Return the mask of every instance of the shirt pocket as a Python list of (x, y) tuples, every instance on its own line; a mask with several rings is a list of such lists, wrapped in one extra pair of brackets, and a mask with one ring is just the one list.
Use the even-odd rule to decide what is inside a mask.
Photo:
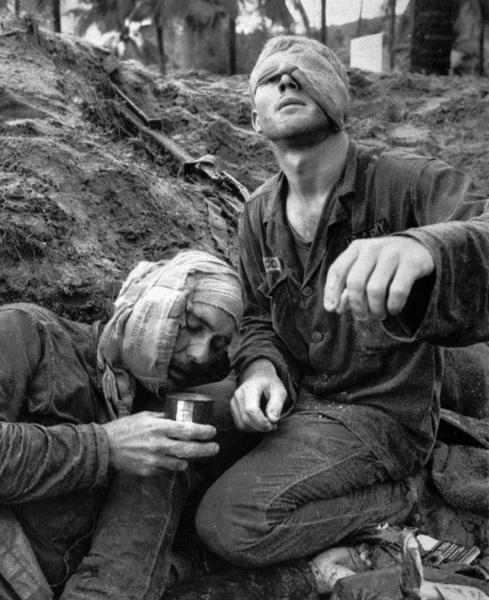
[(353, 334), (356, 346), (363, 352), (369, 354), (374, 354), (385, 353), (399, 347), (404, 343), (390, 336), (385, 330), (380, 320), (376, 319), (370, 319), (363, 321), (356, 319), (351, 315)]
[(258, 289), (269, 301), (271, 321), (275, 332), (294, 357), (300, 359), (304, 352), (307, 356), (307, 349), (304, 342), (297, 329), (295, 322), (294, 305), (291, 299), (287, 274), (282, 274), (278, 277), (268, 277), (263, 280)]
[(258, 288), (261, 294), (266, 297), (269, 302), (271, 319), (276, 332), (279, 334), (286, 320), (290, 322), (290, 318), (286, 318), (286, 316), (292, 316), (291, 306), (287, 281), (287, 274), (281, 274), (279, 275), (267, 273), (266, 277), (262, 281)]

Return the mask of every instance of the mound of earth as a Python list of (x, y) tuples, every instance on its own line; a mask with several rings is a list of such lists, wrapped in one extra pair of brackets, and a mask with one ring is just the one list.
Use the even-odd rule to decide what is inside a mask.
[[(193, 72), (164, 78), (134, 62), (117, 62), (109, 53), (74, 37), (40, 31), (34, 22), (4, 14), (0, 16), (0, 198), (0, 301), (34, 301), (75, 319), (88, 320), (105, 316), (124, 276), (140, 260), (159, 260), (178, 248), (195, 247), (211, 250), (236, 262), (236, 221), (247, 190), (252, 190), (274, 170), (273, 156), (265, 142), (250, 129), (250, 104), (245, 76), (225, 77)], [(485, 79), (440, 78), (417, 75), (376, 75), (350, 71), (353, 107), (349, 130), (356, 139), (370, 145), (403, 147), (416, 152), (436, 155), (470, 173), (481, 196), (487, 188), (485, 133), (489, 110), (489, 82)], [(207, 155), (212, 156), (195, 165), (191, 162)]]

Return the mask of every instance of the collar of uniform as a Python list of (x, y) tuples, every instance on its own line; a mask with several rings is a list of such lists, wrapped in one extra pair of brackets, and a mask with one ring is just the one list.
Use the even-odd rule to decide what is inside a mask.
[[(331, 215), (330, 224), (343, 220), (348, 218), (348, 212), (344, 204), (355, 196), (355, 187), (357, 174), (358, 158), (358, 146), (350, 139), (345, 164), (345, 169), (338, 183), (336, 194), (340, 202), (336, 202)], [(269, 192), (270, 196), (265, 209), (263, 220), (265, 224), (269, 222), (277, 212), (283, 210), (283, 200), (287, 182), (283, 171), (280, 172), (274, 176), (270, 182)]]
[(355, 185), (357, 174), (357, 169), (358, 147), (351, 139), (349, 142), (345, 164), (345, 169), (342, 177), (339, 182), (338, 191), (338, 197), (341, 199), (355, 194)]
[(345, 163), (345, 168), (337, 186), (336, 195), (338, 200), (334, 205), (329, 221), (330, 225), (347, 219), (350, 212), (348, 208), (348, 204), (355, 196), (358, 161), (358, 148), (356, 144), (350, 140)]
[(283, 171), (281, 171), (274, 176), (270, 182), (270, 195), (264, 213), (264, 222), (267, 223), (277, 211), (281, 211), (283, 190), (287, 184)]

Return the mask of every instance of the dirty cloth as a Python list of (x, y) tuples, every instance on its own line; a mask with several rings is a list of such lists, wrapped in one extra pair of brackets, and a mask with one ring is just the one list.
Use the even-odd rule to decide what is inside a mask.
[(338, 129), (343, 129), (350, 109), (351, 101), (348, 89), (348, 80), (346, 72), (341, 62), (334, 53), (327, 47), (314, 40), (298, 36), (278, 36), (271, 39), (264, 47), (257, 60), (250, 77), (250, 90), (252, 100), (258, 86), (266, 83), (269, 79), (286, 73), (299, 83), (304, 90), (309, 94), (332, 120)]
[(438, 442), (433, 452), (431, 476), (438, 491), (444, 500), (452, 507), (473, 512), (489, 515), (489, 449), (484, 449), (457, 445), (449, 446), (440, 442)]
[(103, 387), (105, 396), (114, 403), (121, 401), (129, 406), (134, 398), (135, 379), (155, 395), (166, 388), (168, 368), (180, 326), (185, 324), (185, 304), (191, 299), (217, 307), (231, 315), (238, 327), (242, 312), (242, 297), (237, 272), (222, 260), (204, 251), (183, 251), (170, 260), (155, 262), (141, 261), (130, 273), (123, 285), (115, 302), (114, 313), (101, 334), (98, 350), (99, 367), (103, 372)]
[(41, 570), (23, 530), (13, 512), (8, 508), (0, 507), (0, 527), (2, 535), (0, 547), (0, 597), (4, 600), (16, 599), (27, 600), (52, 600), (52, 592)]
[[(462, 349), (454, 348), (445, 348), (443, 352), (444, 364), (442, 387), (440, 395), (442, 409), (452, 410), (458, 422), (463, 415), (477, 419), (483, 419), (489, 416), (489, 345), (485, 343), (479, 343)], [(471, 431), (480, 427), (472, 421), (470, 425)], [(489, 428), (486, 436), (489, 441)]]
[[(242, 340), (233, 363), (239, 373), (257, 358), (271, 359), (288, 390), (290, 401), (286, 410), (320, 412), (340, 421), (365, 443), (386, 467), (394, 480), (421, 469), (433, 446), (439, 418), (439, 399), (443, 365), (442, 349), (435, 344), (466, 345), (486, 339), (489, 335), (487, 288), (489, 273), (486, 257), (489, 253), (489, 219), (487, 215), (465, 223), (459, 221), (479, 213), (483, 205), (463, 202), (470, 197), (470, 182), (466, 175), (441, 161), (395, 151), (362, 148), (351, 141), (345, 170), (321, 216), (305, 270), (300, 265), (284, 212), (287, 183), (281, 172), (259, 188), (245, 207), (240, 228), (240, 266), (245, 298), (245, 310), (242, 326)], [(418, 240), (432, 250), (437, 274), (416, 283), (406, 308), (401, 317), (361, 322), (346, 314), (327, 313), (323, 307), (323, 291), (328, 268), (353, 239), (382, 236), (400, 232)]]
[(430, 461), (430, 473), (434, 486), (443, 500), (450, 506), (456, 509), (489, 516), (489, 419), (476, 419), (468, 417), (461, 417), (446, 409), (442, 411), (443, 425), (450, 421), (456, 426), (463, 429), (473, 437), (469, 444), (454, 443), (450, 444), (437, 440)]
[(188, 491), (188, 474), (165, 471), (160, 474), (150, 477), (140, 477), (118, 472), (111, 483), (93, 534), (90, 549), (67, 582), (59, 600), (105, 600), (109, 599), (142, 600), (160, 600), (169, 578), (172, 561), (172, 544)]
[[(330, 600), (403, 600), (404, 597), (400, 589), (401, 567), (397, 566), (373, 571), (369, 571), (339, 580), (335, 585)], [(434, 587), (439, 589), (442, 593), (440, 597), (445, 600), (486, 600), (489, 596), (489, 586), (488, 582), (434, 568), (424, 568), (425, 581), (434, 582)], [(459, 592), (458, 596), (449, 594), (454, 591)]]
[(441, 600), (489, 600), (489, 596), (480, 590), (464, 586), (449, 584), (433, 584), (433, 589), (437, 591)]

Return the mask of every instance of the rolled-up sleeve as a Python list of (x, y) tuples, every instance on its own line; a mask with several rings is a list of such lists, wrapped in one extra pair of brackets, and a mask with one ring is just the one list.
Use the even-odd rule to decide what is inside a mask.
[[(428, 163), (413, 187), (413, 203), (417, 222), (421, 225), (406, 230), (402, 234), (418, 241), (429, 250), (434, 260), (435, 268), (434, 276), (419, 282), (415, 287), (410, 307), (417, 298), (425, 298), (424, 310), (421, 318), (414, 322), (405, 316), (413, 311), (408, 310), (397, 318), (388, 318), (384, 323), (388, 332), (395, 337), (404, 341), (424, 341), (447, 346), (465, 346), (489, 339), (489, 218), (488, 201), (471, 194), (469, 178), (461, 172), (451, 168), (441, 161), (433, 161)], [(423, 285), (428, 288), (429, 293), (423, 293)]]
[(426, 311), (418, 327), (414, 330), (400, 320), (390, 320), (388, 328), (390, 333), (406, 341), (414, 341), (423, 340), (446, 346), (463, 346), (489, 340), (489, 211), (479, 217), (473, 218), (465, 222), (457, 221), (408, 230), (406, 234), (420, 242), (429, 249), (434, 259), (436, 275)]

